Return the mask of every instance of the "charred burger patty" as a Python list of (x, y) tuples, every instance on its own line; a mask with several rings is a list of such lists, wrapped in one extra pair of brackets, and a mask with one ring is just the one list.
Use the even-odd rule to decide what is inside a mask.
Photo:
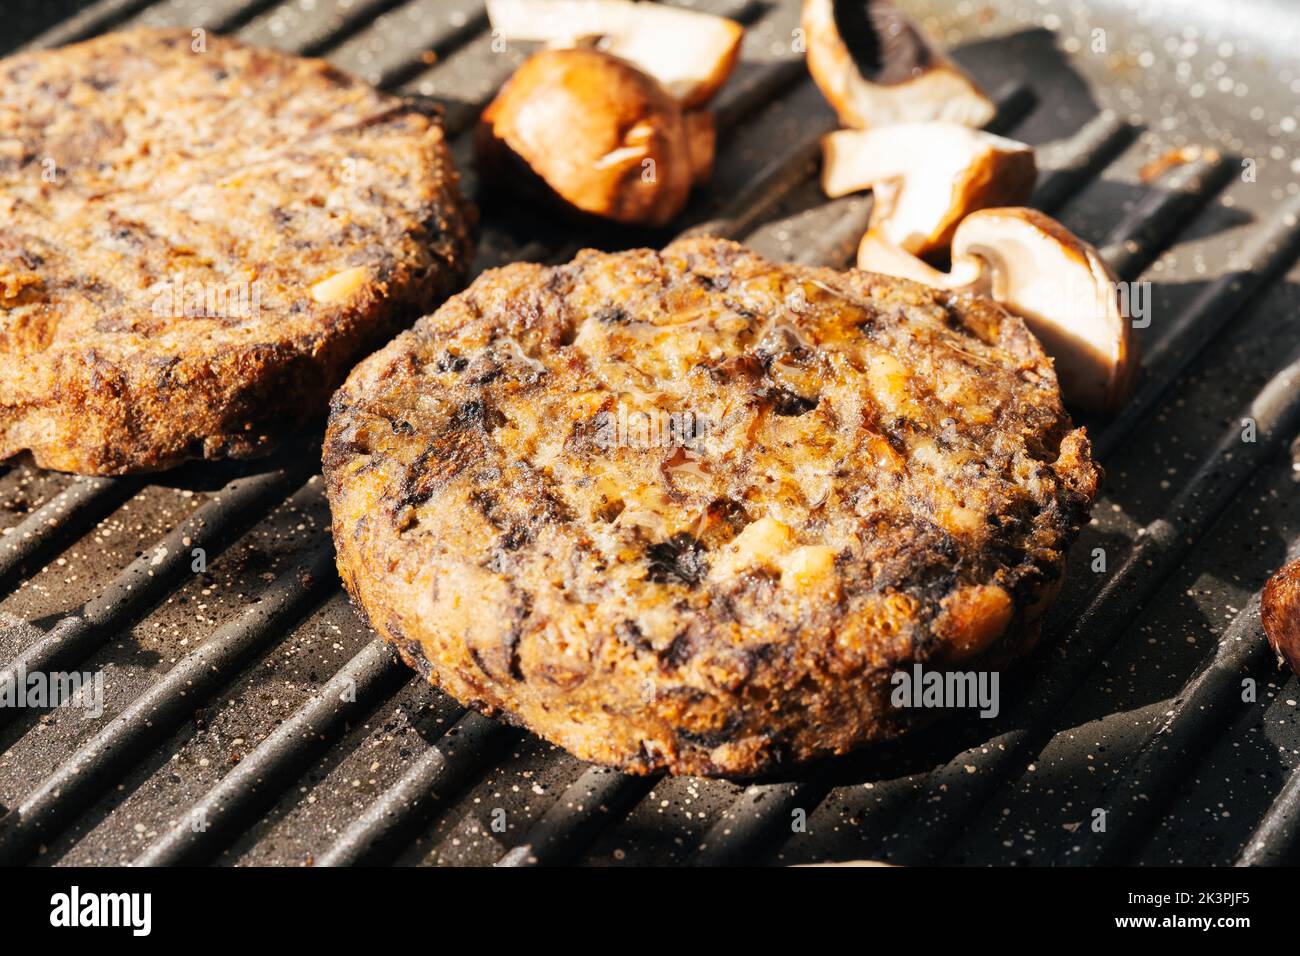
[(892, 673), (911, 666), (995, 668), (1028, 649), (1063, 574), (1065, 553), (1090, 507), (1100, 478), (1085, 438), (1064, 413), (1051, 364), (1021, 321), (991, 304), (872, 274), (772, 264), (733, 242), (691, 239), (658, 252), (584, 253), (560, 268), (520, 263), (488, 273), (357, 368), (333, 400), (323, 460), (342, 579), (377, 631), (431, 681), (484, 712), (501, 712), (586, 759), (639, 772), (751, 775), (899, 734), (919, 715), (890, 705)]
[(286, 428), (323, 412), (329, 395), (354, 362), (459, 286), (470, 251), (465, 211), (437, 118), (418, 104), (387, 96), (323, 63), (180, 31), (134, 30), (55, 50), (0, 60), (0, 419), (0, 459), (29, 448), (42, 466), (86, 473), (111, 474), (166, 467), (188, 458), (257, 453)]

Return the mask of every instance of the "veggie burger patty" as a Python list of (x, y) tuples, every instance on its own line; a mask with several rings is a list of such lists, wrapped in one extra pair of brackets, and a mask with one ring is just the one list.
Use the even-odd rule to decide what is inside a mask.
[(183, 31), (130, 30), (56, 50), (21, 54), (0, 63), (0, 459), (28, 449), (42, 466), (83, 473), (112, 474), (163, 468), (192, 457), (244, 456), (261, 451), (294, 425), (324, 412), (330, 394), (358, 359), (460, 286), (470, 253), (466, 211), (437, 117), (427, 106), (386, 95), (324, 63)]
[(323, 457), (340, 573), (377, 631), (432, 682), (486, 713), (501, 712), (582, 758), (630, 770), (748, 776), (895, 736), (920, 721), (920, 713), (891, 704), (891, 674), (915, 666), (966, 670), (998, 667), (1029, 649), (1063, 575), (1066, 550), (1086, 517), (1101, 477), (1085, 438), (1064, 413), (1052, 365), (1022, 322), (992, 303), (873, 274), (774, 264), (731, 242), (697, 238), (656, 251), (584, 252), (566, 266), (516, 264), (488, 273), (357, 367), (333, 400)]

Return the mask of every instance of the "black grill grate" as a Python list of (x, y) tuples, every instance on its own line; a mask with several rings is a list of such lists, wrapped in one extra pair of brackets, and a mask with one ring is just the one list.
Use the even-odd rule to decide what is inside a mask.
[[(154, 480), (64, 478), (19, 463), (0, 475), (0, 528), (0, 658), (9, 670), (103, 669), (111, 675), (105, 720), (0, 708), (0, 861), (351, 863), (778, 862), (869, 857), (902, 862), (1282, 862), (1295, 849), (1300, 805), (1295, 681), (1277, 673), (1260, 632), (1257, 590), (1267, 570), (1300, 553), (1300, 521), (1289, 511), (1286, 447), (1300, 429), (1300, 357), (1295, 286), (1279, 281), (1300, 248), (1300, 189), (1273, 156), (1267, 116), (1292, 101), (1284, 69), (1254, 98), (1264, 118), (1236, 127), (1230, 102), (1169, 128), (1170, 92), (1149, 76), (1195, 55), (1182, 24), (1128, 45), (1157, 53), (1138, 84), (1123, 59), (1086, 64), (1079, 40), (1125, 23), (1115, 14), (1041, 13), (1052, 33), (1005, 13), (966, 20), (916, 4), (932, 32), (985, 38), (957, 49), (1000, 103), (994, 127), (1040, 145), (1046, 168), (1032, 202), (1095, 242), (1122, 278), (1157, 282), (1157, 317), (1144, 335), (1144, 383), (1123, 415), (1089, 427), (1112, 478), (1039, 653), (1017, 673), (1003, 718), (944, 725), (910, 742), (823, 764), (788, 780), (743, 786), (721, 781), (639, 778), (587, 766), (517, 730), (465, 710), (416, 679), (357, 622), (338, 589), (313, 444), (292, 447), (260, 465), (188, 467)], [(474, 189), (466, 135), (481, 107), (522, 58), (519, 51), (493, 52), (482, 4), (473, 0), (163, 0), (100, 0), (34, 39), (52, 47), (128, 23), (198, 27), (328, 59), (385, 87), (439, 98), (467, 186)], [(686, 230), (742, 238), (773, 257), (845, 266), (871, 208), (860, 196), (825, 204), (813, 180), (819, 137), (835, 125), (791, 44), (798, 3), (702, 0), (693, 5), (750, 23), (743, 64), (717, 103), (721, 147), (715, 183), (684, 216)], [(560, 262), (584, 244), (662, 244), (670, 234), (600, 233), (583, 242), (488, 197), (478, 269), (521, 257)], [(1218, 142), (1148, 184), (1135, 172), (1142, 159), (1197, 140), (1205, 123)], [(1204, 604), (1222, 610), (1214, 621), (1179, 596), (1218, 574)], [(1152, 629), (1187, 636), (1161, 661)], [(1085, 556), (1100, 546), (1111, 570), (1090, 575)], [(1260, 159), (1258, 182), (1239, 177), (1241, 159)], [(1094, 808), (1109, 812), (1105, 833), (1087, 826)], [(1259, 685), (1259, 703), (1242, 701), (1243, 678)], [(1257, 441), (1241, 441), (1244, 418), (1256, 422)], [(196, 577), (195, 548), (213, 567)], [(1110, 695), (1122, 667), (1127, 686)]]

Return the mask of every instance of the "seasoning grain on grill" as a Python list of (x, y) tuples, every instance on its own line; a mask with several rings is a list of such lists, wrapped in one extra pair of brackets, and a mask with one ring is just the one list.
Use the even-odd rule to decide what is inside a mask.
[(264, 450), (280, 433), (323, 412), (329, 395), (356, 360), (460, 285), (470, 252), (466, 212), (437, 117), (419, 104), (385, 95), (326, 64), (210, 37), (197, 44), (188, 31), (132, 30), (49, 52), (22, 54), (0, 64), (0, 459), (30, 449), (41, 466), (86, 473), (113, 474), (168, 467), (190, 457), (244, 456)]
[[(691, 239), (661, 252), (585, 253), (560, 268), (520, 263), (489, 273), (358, 367), (333, 401), (323, 460), (342, 578), (376, 629), (434, 682), (485, 712), (501, 711), (583, 758), (639, 772), (751, 775), (897, 735), (913, 725), (913, 715), (890, 706), (890, 674), (916, 662), (967, 669), (1000, 667), (1029, 648), (1064, 572), (1065, 553), (1090, 507), (1100, 478), (1083, 431), (1071, 429), (1049, 360), (1021, 321), (988, 302), (866, 273), (774, 265), (732, 242)], [(708, 425), (699, 441), (677, 444), (672, 429), (608, 429), (610, 423), (689, 414)]]

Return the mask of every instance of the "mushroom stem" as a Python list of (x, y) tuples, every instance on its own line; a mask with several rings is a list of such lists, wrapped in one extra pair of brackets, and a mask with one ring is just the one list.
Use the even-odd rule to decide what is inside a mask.
[(858, 269), (909, 279), (922, 284), (963, 294), (988, 295), (989, 289), (988, 275), (983, 263), (974, 259), (954, 262), (952, 272), (944, 273), (891, 241), (877, 229), (869, 229), (862, 239), (858, 251)]

